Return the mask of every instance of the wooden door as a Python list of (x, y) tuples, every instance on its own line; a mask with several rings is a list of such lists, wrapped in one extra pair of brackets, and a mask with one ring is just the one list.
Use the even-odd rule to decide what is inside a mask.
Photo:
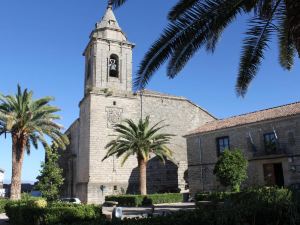
[(273, 186), (276, 185), (276, 180), (275, 175), (274, 164), (265, 164), (263, 165), (264, 175), (265, 185), (269, 186)]

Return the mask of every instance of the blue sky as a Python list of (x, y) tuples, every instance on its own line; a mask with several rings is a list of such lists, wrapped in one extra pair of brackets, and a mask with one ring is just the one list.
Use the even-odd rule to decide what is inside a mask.
[[(88, 37), (96, 22), (100, 20), (105, 10), (106, 0), (25, 0), (2, 0), (0, 4), (0, 72), (1, 76), (0, 91), (5, 94), (15, 93), (17, 84), (35, 91), (35, 98), (48, 95), (56, 97), (53, 104), (61, 108), (62, 124), (67, 128), (78, 116), (78, 103), (83, 95), (83, 86), (84, 60), (82, 53), (88, 41)], [(165, 75), (165, 67), (161, 68), (155, 75), (148, 88), (159, 91), (186, 97), (206, 109), (218, 118), (222, 118), (251, 111), (293, 102), (299, 100), (300, 66), (298, 58), (291, 72), (284, 71), (278, 64), (278, 51), (276, 39), (272, 43), (257, 77), (251, 85), (245, 98), (237, 98), (234, 89), (242, 39), (245, 31), (247, 18), (239, 17), (237, 21), (228, 28), (223, 35), (214, 54), (208, 54), (203, 50), (198, 53), (176, 79), (170, 81)], [(171, 6), (175, 4), (176, 0), (163, 1), (159, 0), (130, 0), (126, 5), (115, 12), (120, 25), (130, 41), (136, 44), (134, 51), (134, 74), (140, 61), (150, 45), (159, 35), (163, 28), (167, 24), (166, 15)], [(22, 179), (26, 181), (34, 181), (37, 175), (44, 156), (44, 151), (41, 147), (38, 151), (33, 150), (30, 156), (25, 159)], [(6, 179), (10, 179), (11, 173), (11, 145), (9, 136), (6, 140), (2, 137), (0, 141), (0, 167), (6, 170)]]

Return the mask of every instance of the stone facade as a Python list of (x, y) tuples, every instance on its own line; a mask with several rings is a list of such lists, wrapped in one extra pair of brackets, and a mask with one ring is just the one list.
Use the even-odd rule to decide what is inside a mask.
[(74, 196), (79, 197), (83, 202), (92, 203), (102, 203), (106, 194), (137, 193), (138, 189), (138, 171), (136, 157), (131, 157), (122, 168), (118, 159), (112, 157), (102, 162), (102, 158), (106, 155), (105, 145), (114, 138), (113, 125), (127, 118), (137, 121), (140, 117), (144, 117), (149, 115), (153, 124), (161, 121), (169, 126), (164, 128), (164, 132), (174, 134), (170, 147), (174, 153), (174, 163), (169, 161), (164, 165), (154, 157), (148, 162), (148, 193), (178, 191), (184, 191), (186, 187), (187, 155), (186, 142), (183, 135), (202, 124), (216, 119), (203, 109), (182, 97), (173, 96), (145, 90), (141, 94), (132, 92), (132, 50), (134, 45), (129, 42), (119, 26), (110, 6), (104, 16), (91, 34), (90, 41), (84, 53), (86, 61), (85, 84), (84, 97), (80, 103), (80, 116), (66, 132), (72, 142), (62, 154), (60, 165), (64, 168), (65, 184), (63, 192), (64, 197)]
[(233, 149), (237, 148), (242, 150), (249, 162), (248, 174), (248, 178), (243, 185), (248, 186), (274, 185), (283, 186), (288, 186), (295, 183), (300, 183), (300, 103), (294, 103), (292, 104), (238, 116), (227, 119), (212, 122), (200, 127), (195, 131), (186, 136), (187, 140), (188, 164), (190, 192), (193, 196), (196, 192), (219, 190), (224, 189), (213, 174), (213, 170), (218, 158), (220, 147), (224, 138), (228, 140), (229, 148)]

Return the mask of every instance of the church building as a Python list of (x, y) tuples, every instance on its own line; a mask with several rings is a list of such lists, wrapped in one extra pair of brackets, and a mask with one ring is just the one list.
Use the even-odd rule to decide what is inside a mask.
[(84, 203), (102, 203), (106, 195), (129, 193), (138, 193), (138, 170), (136, 157), (131, 157), (122, 168), (119, 160), (112, 157), (102, 162), (107, 151), (105, 147), (108, 142), (116, 137), (113, 128), (114, 124), (119, 123), (126, 119), (132, 119), (136, 121), (149, 115), (153, 124), (161, 121), (168, 126), (164, 128), (163, 132), (175, 135), (169, 147), (174, 153), (174, 162), (169, 161), (165, 164), (161, 163), (154, 157), (150, 160), (147, 170), (148, 193), (171, 192), (184, 192), (188, 187), (187, 176), (187, 147), (184, 135), (202, 125), (215, 119), (212, 115), (186, 98), (164, 94), (152, 91), (144, 90), (141, 95), (132, 91), (132, 55), (134, 44), (129, 41), (117, 22), (111, 6), (109, 5), (101, 21), (97, 23), (90, 36), (90, 40), (83, 54), (85, 58), (84, 91), (84, 95), (79, 104), (79, 117), (66, 132), (70, 139), (70, 144), (66, 151), (62, 152), (61, 165), (64, 169), (65, 182), (62, 194), (66, 197), (78, 197)]

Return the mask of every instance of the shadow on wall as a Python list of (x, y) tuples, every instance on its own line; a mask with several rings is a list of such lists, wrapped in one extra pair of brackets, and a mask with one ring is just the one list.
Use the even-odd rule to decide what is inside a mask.
[[(159, 160), (157, 156), (148, 161), (147, 168), (147, 191), (149, 194), (158, 193), (175, 193), (180, 191), (178, 188), (178, 166), (173, 162), (168, 160), (164, 163)], [(132, 170), (129, 180), (128, 185), (127, 194), (139, 194), (139, 168), (137, 167)]]

